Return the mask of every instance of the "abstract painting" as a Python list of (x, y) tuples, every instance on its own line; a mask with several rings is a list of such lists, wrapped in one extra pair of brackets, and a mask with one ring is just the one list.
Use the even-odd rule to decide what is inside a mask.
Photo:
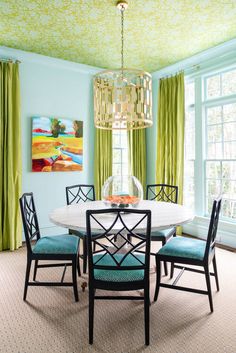
[(83, 121), (75, 120), (65, 118), (51, 117), (33, 117), (32, 126), (32, 172), (48, 172), (71, 171), (83, 171)]

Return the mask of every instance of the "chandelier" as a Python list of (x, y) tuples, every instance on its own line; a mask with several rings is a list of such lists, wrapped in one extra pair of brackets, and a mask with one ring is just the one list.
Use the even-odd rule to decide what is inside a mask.
[(128, 3), (125, 1), (118, 1), (116, 6), (120, 10), (121, 16), (121, 69), (107, 70), (100, 72), (94, 76), (94, 123), (97, 128), (108, 130), (117, 129), (123, 129), (127, 130), (138, 129), (149, 127), (153, 125), (152, 116), (152, 78), (150, 74), (141, 70), (131, 69), (124, 68), (124, 11), (128, 8)]

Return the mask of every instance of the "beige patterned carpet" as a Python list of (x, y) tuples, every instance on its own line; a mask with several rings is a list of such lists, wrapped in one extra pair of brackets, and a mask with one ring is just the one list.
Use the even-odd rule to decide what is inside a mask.
[[(221, 291), (216, 293), (213, 278), (212, 282), (215, 312), (210, 315), (208, 300), (206, 296), (161, 288), (158, 302), (150, 306), (150, 324), (151, 338), (149, 347), (144, 347), (144, 332), (143, 303), (133, 301), (96, 301), (95, 306), (95, 333), (93, 346), (88, 345), (88, 292), (79, 291), (80, 299), (79, 303), (74, 302), (73, 292), (71, 288), (35, 287), (29, 287), (27, 302), (22, 301), (26, 256), (26, 250), (23, 248), (13, 253), (9, 252), (0, 253), (0, 353), (64, 353), (97, 352), (105, 353), (109, 352), (136, 353), (142, 352), (179, 353), (236, 353), (236, 254), (222, 249), (217, 249), (217, 259)], [(183, 276), (180, 283), (190, 283), (194, 286), (205, 288), (204, 276), (188, 272)], [(38, 269), (38, 279), (51, 280), (60, 279), (62, 268), (55, 269)], [(155, 275), (151, 274), (152, 299), (155, 280)], [(71, 276), (69, 268), (65, 277)], [(78, 280), (80, 286), (85, 277)]]

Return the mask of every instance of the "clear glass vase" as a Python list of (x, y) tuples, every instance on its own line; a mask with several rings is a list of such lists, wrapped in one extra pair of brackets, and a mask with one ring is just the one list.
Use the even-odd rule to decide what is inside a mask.
[(137, 206), (143, 198), (143, 190), (142, 186), (140, 182), (136, 177), (132, 176), (110, 176), (106, 181), (102, 189), (102, 199), (107, 206), (122, 208)]

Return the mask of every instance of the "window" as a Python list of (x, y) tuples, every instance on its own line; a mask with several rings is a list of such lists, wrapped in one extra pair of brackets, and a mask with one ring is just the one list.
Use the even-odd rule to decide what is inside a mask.
[(112, 171), (113, 175), (117, 175), (121, 176), (124, 175), (128, 175), (128, 156), (127, 135), (127, 131), (125, 130), (113, 130), (112, 133), (113, 148)]
[(236, 68), (224, 70), (215, 73), (197, 77), (191, 82), (186, 82), (186, 103), (185, 148), (184, 199), (187, 206), (195, 208), (196, 213), (200, 216), (209, 216), (211, 211), (213, 199), (221, 193), (223, 197), (221, 219), (232, 222), (236, 222)]

